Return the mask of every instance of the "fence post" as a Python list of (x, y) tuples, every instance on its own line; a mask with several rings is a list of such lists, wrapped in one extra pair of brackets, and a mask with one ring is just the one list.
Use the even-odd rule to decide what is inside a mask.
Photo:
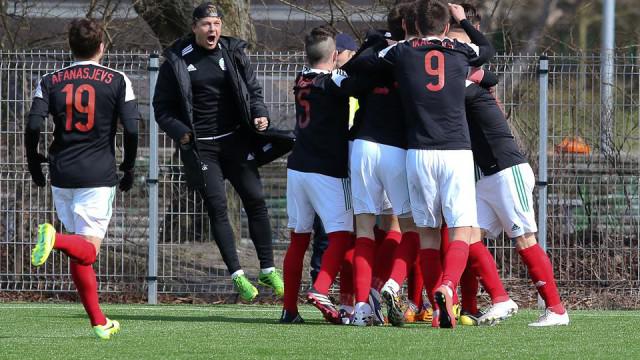
[(157, 282), (158, 248), (158, 128), (155, 119), (152, 101), (153, 100), (159, 67), (159, 54), (151, 54), (149, 60), (149, 118), (149, 174), (147, 182), (149, 187), (149, 219), (148, 272), (146, 280), (148, 284), (148, 304), (157, 304)]
[[(538, 240), (541, 247), (546, 252), (547, 246), (547, 168), (548, 120), (548, 81), (549, 61), (547, 55), (542, 55), (539, 60), (539, 69), (538, 73), (539, 81), (539, 159), (538, 180), (536, 184), (538, 188)], [(542, 298), (538, 295), (538, 307), (544, 309), (545, 305)]]

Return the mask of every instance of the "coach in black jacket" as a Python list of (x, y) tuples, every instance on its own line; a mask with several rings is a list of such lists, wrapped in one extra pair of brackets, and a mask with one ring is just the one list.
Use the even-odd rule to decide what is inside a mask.
[(157, 124), (179, 145), (188, 185), (200, 191), (206, 205), (215, 239), (238, 292), (243, 299), (251, 302), (257, 294), (257, 289), (250, 283), (242, 270), (237, 256), (233, 232), (228, 219), (224, 179), (228, 179), (241, 197), (248, 219), (250, 236), (254, 243), (260, 261), (261, 271), (258, 283), (272, 288), (277, 296), (283, 293), (283, 281), (274, 266), (270, 223), (257, 167), (269, 162), (290, 151), (294, 141), (287, 133), (267, 130), (269, 125), (268, 112), (263, 100), (262, 91), (245, 53), (246, 42), (235, 38), (220, 36), (223, 16), (213, 3), (203, 3), (193, 11), (192, 34), (177, 41), (164, 52), (165, 60), (160, 69), (153, 102)]

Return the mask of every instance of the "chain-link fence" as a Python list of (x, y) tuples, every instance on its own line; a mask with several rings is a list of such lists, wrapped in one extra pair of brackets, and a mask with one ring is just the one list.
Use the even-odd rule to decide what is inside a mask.
[[(500, 77), (497, 93), (519, 141), (536, 171), (539, 159), (541, 104), (548, 116), (548, 144), (543, 152), (548, 164), (546, 195), (546, 243), (563, 293), (573, 304), (592, 305), (596, 297), (610, 299), (617, 294), (633, 302), (618, 305), (636, 306), (640, 276), (639, 262), (640, 206), (638, 198), (639, 183), (640, 131), (639, 127), (640, 71), (638, 58), (623, 56), (616, 57), (613, 114), (610, 114), (612, 139), (610, 150), (601, 152), (599, 57), (578, 55), (549, 57), (548, 97), (540, 99), (539, 56), (503, 55), (496, 57), (490, 66)], [(146, 296), (148, 280), (156, 281), (158, 293), (177, 295), (195, 293), (221, 295), (232, 293), (232, 287), (218, 251), (209, 233), (208, 218), (198, 195), (186, 189), (171, 140), (162, 133), (157, 135), (158, 181), (157, 249), (157, 273), (148, 278), (149, 230), (149, 190), (148, 175), (150, 155), (149, 106), (150, 75), (148, 54), (112, 53), (105, 56), (104, 65), (126, 72), (133, 83), (144, 120), (140, 125), (140, 143), (135, 186), (129, 193), (118, 193), (113, 218), (96, 266), (102, 292)], [(29, 266), (29, 255), (38, 222), (50, 221), (62, 229), (53, 209), (49, 187), (36, 188), (30, 180), (24, 155), (23, 132), (32, 92), (41, 76), (71, 62), (66, 52), (0, 52), (0, 291), (73, 291), (66, 258), (55, 253), (43, 268), (36, 269)], [(301, 53), (259, 53), (251, 55), (274, 125), (281, 128), (293, 128), (294, 119), (292, 81), (305, 62)], [(288, 240), (286, 225), (286, 174), (284, 161), (280, 160), (262, 168), (261, 172), (272, 222), (276, 263), (281, 264)], [(508, 238), (490, 243), (505, 282), (512, 290), (526, 289), (515, 297), (535, 298), (526, 273)], [(230, 188), (229, 211), (236, 233), (241, 262), (251, 277), (257, 276), (257, 261), (240, 201)], [(42, 153), (52, 137), (52, 124), (48, 121), (39, 147)]]

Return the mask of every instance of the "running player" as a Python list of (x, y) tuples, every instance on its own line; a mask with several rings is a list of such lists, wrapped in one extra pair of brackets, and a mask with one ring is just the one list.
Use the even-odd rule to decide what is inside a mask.
[[(478, 324), (492, 324), (505, 318), (517, 311), (517, 306), (511, 299), (500, 301), (501, 292), (506, 295), (499, 278), (486, 268), (495, 269), (495, 262), (480, 239), (486, 235), (495, 238), (505, 231), (510, 239), (514, 239), (516, 247), (526, 266), (533, 282), (546, 305), (546, 310), (539, 319), (529, 326), (543, 326), (568, 325), (569, 317), (561, 302), (553, 274), (553, 268), (547, 255), (537, 243), (535, 235), (537, 231), (532, 196), (535, 181), (532, 169), (515, 141), (503, 112), (496, 100), (487, 89), (468, 81), (465, 94), (466, 112), (469, 128), (474, 159), (482, 172), (480, 180), (476, 184), (476, 199), (478, 210), (478, 221), (482, 232), (474, 231), (470, 247), (470, 261), (472, 270), (484, 270), (490, 277), (476, 273), (492, 298), (493, 305), (486, 313), (478, 317)], [(471, 41), (465, 33), (453, 23), (449, 36), (467, 44)], [(480, 18), (474, 6), (463, 4), (467, 16), (475, 27), (479, 26)], [(464, 310), (474, 313), (474, 302), (470, 302), (471, 307)], [(476, 259), (472, 259), (473, 251), (477, 252)]]
[[(439, 327), (455, 327), (456, 321), (453, 311), (453, 292), (466, 265), (472, 226), (477, 228), (473, 158), (464, 110), (464, 88), (469, 66), (480, 66), (494, 54), (493, 48), (486, 38), (465, 19), (464, 10), (459, 6), (450, 4), (448, 8), (437, 0), (419, 0), (418, 5), (418, 26), (423, 38), (404, 42), (381, 51), (377, 57), (365, 57), (361, 63), (361, 70), (369, 72), (391, 68), (398, 83), (405, 114), (408, 135), (407, 176), (413, 217), (421, 233), (421, 248), (440, 249), (440, 230), (443, 216), (450, 229), (452, 240), (444, 258), (441, 284), (434, 293), (439, 309)], [(449, 25), (449, 9), (479, 49), (445, 38)]]
[(358, 93), (358, 85), (354, 78), (348, 78), (343, 72), (335, 70), (337, 57), (334, 31), (327, 27), (316, 27), (305, 39), (305, 49), (309, 66), (297, 77), (294, 88), (296, 100), (296, 143), (287, 163), (287, 209), (291, 231), (291, 242), (284, 259), (284, 271), (285, 285), (284, 306), (281, 318), (281, 323), (294, 323), (302, 321), (298, 313), (297, 302), (304, 256), (309, 243), (315, 212), (320, 216), (329, 238), (329, 245), (323, 256), (321, 268), (316, 280), (307, 295), (309, 301), (320, 310), (328, 321), (339, 324), (341, 320), (338, 311), (327, 295), (338, 272), (350, 243), (353, 229), (353, 213), (351, 205), (351, 194), (348, 176), (348, 118), (349, 110), (348, 97)]
[(57, 215), (69, 234), (57, 233), (52, 225), (47, 223), (39, 225), (36, 245), (32, 252), (31, 260), (34, 267), (43, 265), (53, 249), (64, 252), (69, 258), (71, 275), (96, 336), (106, 340), (121, 329), (118, 321), (107, 319), (99, 307), (96, 276), (92, 266), (95, 261), (110, 220), (116, 184), (115, 135), (118, 117), (124, 128), (124, 158), (119, 168), (125, 173), (119, 183), (120, 190), (127, 191), (132, 187), (134, 166), (136, 156), (139, 115), (131, 83), (125, 74), (99, 64), (104, 53), (103, 32), (101, 24), (91, 19), (79, 19), (72, 22), (68, 33), (69, 43), (75, 62), (68, 67), (43, 76), (35, 92), (25, 133), (25, 144), (30, 173), (37, 186), (45, 186), (45, 179), (40, 165), (48, 160), (37, 151), (41, 125), (49, 114), (53, 115), (54, 127), (54, 139), (49, 149), (48, 158), (52, 187), (52, 193)]

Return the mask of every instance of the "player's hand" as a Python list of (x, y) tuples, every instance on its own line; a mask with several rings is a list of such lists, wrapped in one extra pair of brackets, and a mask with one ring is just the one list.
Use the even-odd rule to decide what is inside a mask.
[(134, 180), (134, 171), (135, 170), (132, 169), (128, 170), (124, 170), (123, 172), (123, 176), (120, 180), (119, 185), (119, 189), (124, 192), (126, 192), (132, 188)]
[(32, 179), (37, 186), (41, 187), (45, 186), (46, 182), (45, 177), (43, 173), (41, 164), (48, 162), (47, 158), (43, 155), (38, 153), (27, 156), (28, 169), (31, 175)]
[(466, 15), (464, 9), (461, 5), (456, 4), (448, 3), (448, 6), (451, 14), (454, 19), (459, 23), (463, 20), (466, 19)]
[(254, 124), (255, 128), (259, 131), (264, 131), (268, 128), (269, 124), (269, 119), (268, 121), (267, 117), (259, 117), (254, 119)]
[(191, 134), (189, 131), (182, 136), (180, 140), (180, 144), (183, 145), (188, 144), (191, 140)]

